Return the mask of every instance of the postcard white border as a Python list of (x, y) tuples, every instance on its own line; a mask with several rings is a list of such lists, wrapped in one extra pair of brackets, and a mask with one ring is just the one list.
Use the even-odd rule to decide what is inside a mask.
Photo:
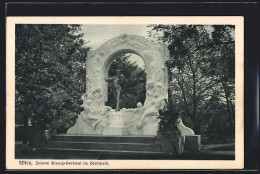
[[(156, 17), (133, 17), (124, 16), (120, 17), (7, 17), (7, 30), (6, 46), (7, 50), (6, 65), (6, 134), (6, 168), (9, 169), (242, 169), (244, 166), (244, 20), (243, 16), (203, 17), (190, 16), (186, 17), (172, 17), (168, 16)], [(109, 165), (47, 165), (34, 165), (35, 161), (66, 161), (70, 162), (77, 161), (84, 161), (89, 163), (91, 161), (104, 161), (102, 160), (30, 160), (26, 159), (26, 161), (30, 161), (34, 164), (32, 166), (24, 165), (19, 165), (20, 159), (15, 159), (15, 137), (14, 139), (15, 127), (15, 24), (179, 24), (226, 25), (235, 25), (235, 77), (235, 102), (235, 160), (103, 160), (108, 162)]]

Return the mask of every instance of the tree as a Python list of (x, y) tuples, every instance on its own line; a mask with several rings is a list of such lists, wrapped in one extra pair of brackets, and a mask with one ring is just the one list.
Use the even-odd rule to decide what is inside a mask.
[[(187, 116), (183, 121), (191, 119), (190, 127), (194, 129), (197, 134), (201, 133), (201, 127), (205, 127), (211, 120), (210, 109), (207, 105), (211, 96), (216, 95), (221, 99), (222, 94), (228, 94), (229, 106), (227, 101), (227, 108), (231, 108), (230, 100), (234, 93), (234, 81), (231, 80), (234, 79), (233, 69), (232, 66), (234, 66), (234, 49), (233, 51), (234, 43), (231, 34), (232, 30), (228, 29), (228, 26), (213, 26), (191, 25), (149, 25), (153, 28), (149, 33), (150, 37), (167, 44), (170, 51), (170, 60), (166, 62), (166, 64), (169, 70), (170, 81), (169, 85), (171, 97), (176, 110), (179, 111), (184, 110)], [(221, 83), (223, 87), (230, 86), (225, 90), (228, 92), (222, 92)], [(222, 113), (223, 109), (219, 107), (217, 112)], [(216, 72), (218, 72), (224, 78), (219, 78)], [(229, 80), (227, 86), (227, 80), (226, 82), (227, 76)], [(230, 118), (233, 117), (230, 113)]]
[[(80, 111), (81, 99), (80, 101), (81, 96), (85, 91), (85, 60), (88, 48), (84, 47), (84, 42), (82, 39), (82, 34), (78, 34), (81, 25), (41, 25), (33, 24), (23, 25), (17, 24), (15, 34), (16, 34), (15, 45), (15, 60), (16, 104), (16, 116), (22, 115), (23, 117), (25, 130), (27, 126), (28, 119), (31, 119), (34, 125), (41, 124), (45, 128), (49, 127), (57, 129), (66, 128), (70, 127), (73, 123)], [(27, 138), (25, 134), (25, 142)]]
[(212, 35), (214, 46), (212, 50), (212, 56), (207, 60), (207, 66), (202, 70), (206, 76), (211, 76), (220, 82), (222, 86), (221, 90), (223, 91), (221, 94), (223, 99), (225, 98), (227, 114), (228, 114), (228, 118), (231, 129), (234, 129), (235, 124), (234, 121), (234, 114), (235, 86), (234, 87), (235, 79), (235, 42), (233, 34), (234, 34), (234, 26), (226, 25), (214, 25)]
[[(180, 91), (182, 96), (183, 103), (183, 107), (187, 116), (191, 118), (195, 132), (200, 133), (200, 127), (201, 119), (197, 112), (200, 102), (203, 98), (204, 92), (202, 91), (207, 91), (207, 86), (205, 83), (206, 79), (201, 75), (200, 68), (203, 56), (202, 55), (206, 50), (199, 49), (209, 38), (208, 34), (202, 26), (196, 26), (178, 25), (176, 26), (169, 26), (163, 27), (164, 36), (161, 38), (164, 42), (168, 42), (171, 55), (171, 59), (167, 63), (168, 67), (170, 67), (171, 76), (174, 78), (172, 82), (172, 87), (177, 88), (173, 91)], [(206, 89), (199, 90), (204, 87)], [(175, 95), (179, 95), (176, 92)]]

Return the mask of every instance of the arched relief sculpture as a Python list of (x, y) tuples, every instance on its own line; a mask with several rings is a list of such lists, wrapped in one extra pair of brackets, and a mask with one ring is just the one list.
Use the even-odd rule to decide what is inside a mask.
[(111, 124), (111, 120), (110, 116), (113, 111), (113, 115), (115, 115), (115, 111), (108, 106), (104, 106), (107, 100), (108, 92), (108, 86), (105, 80), (108, 76), (108, 71), (112, 62), (116, 54), (133, 53), (138, 54), (143, 60), (145, 64), (146, 80), (146, 99), (143, 106), (138, 105), (138, 107), (134, 109), (121, 109), (117, 114), (122, 116), (124, 129), (128, 131), (130, 135), (155, 135), (157, 134), (159, 119), (155, 118), (158, 114), (158, 110), (163, 108), (168, 97), (168, 84), (167, 69), (164, 62), (169, 59), (169, 51), (165, 45), (151, 42), (142, 37), (133, 35), (123, 34), (108, 41), (98, 48), (97, 50), (89, 52), (86, 62), (86, 92), (83, 97), (83, 104), (84, 110), (80, 115), (75, 125), (67, 131), (68, 134), (102, 134)]

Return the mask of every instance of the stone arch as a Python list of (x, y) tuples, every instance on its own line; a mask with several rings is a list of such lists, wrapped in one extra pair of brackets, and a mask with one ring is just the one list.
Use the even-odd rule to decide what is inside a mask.
[(149, 101), (153, 100), (155, 92), (150, 90), (156, 90), (162, 95), (166, 95), (168, 88), (168, 84), (167, 69), (165, 66), (165, 62), (169, 57), (169, 52), (167, 48), (164, 44), (156, 43), (151, 42), (144, 38), (139, 36), (123, 34), (110, 40), (105, 43), (96, 50), (94, 51), (90, 51), (87, 58), (86, 64), (87, 74), (86, 72), (87, 86), (87, 93), (93, 91), (97, 88), (102, 88), (102, 94), (104, 97), (104, 101), (107, 101), (107, 84), (105, 80), (107, 76), (109, 68), (116, 54), (130, 53), (134, 53), (140, 56), (143, 60), (145, 64), (146, 80), (146, 99), (144, 105), (150, 102)]

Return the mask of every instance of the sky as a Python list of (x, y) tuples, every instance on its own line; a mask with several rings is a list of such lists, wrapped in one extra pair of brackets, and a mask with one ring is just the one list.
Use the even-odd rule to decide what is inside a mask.
[(146, 38), (148, 37), (147, 32), (150, 29), (145, 25), (82, 25), (82, 33), (84, 33), (84, 38), (87, 43), (88, 46), (92, 47), (93, 50), (97, 49), (97, 48), (110, 39), (111, 39), (125, 33), (128, 34), (137, 35), (142, 36)]
[[(87, 44), (87, 46), (89, 46), (94, 50), (95, 50), (102, 45), (102, 44), (111, 39), (125, 33), (128, 34), (143, 36), (143, 37), (148, 38), (148, 34), (146, 33), (151, 29), (145, 25), (82, 25), (82, 33), (84, 33), (84, 37), (83, 38)], [(144, 63), (142, 59), (142, 58), (135, 54), (131, 54), (130, 60), (132, 61), (136, 61), (139, 67), (145, 68), (144, 67)]]

